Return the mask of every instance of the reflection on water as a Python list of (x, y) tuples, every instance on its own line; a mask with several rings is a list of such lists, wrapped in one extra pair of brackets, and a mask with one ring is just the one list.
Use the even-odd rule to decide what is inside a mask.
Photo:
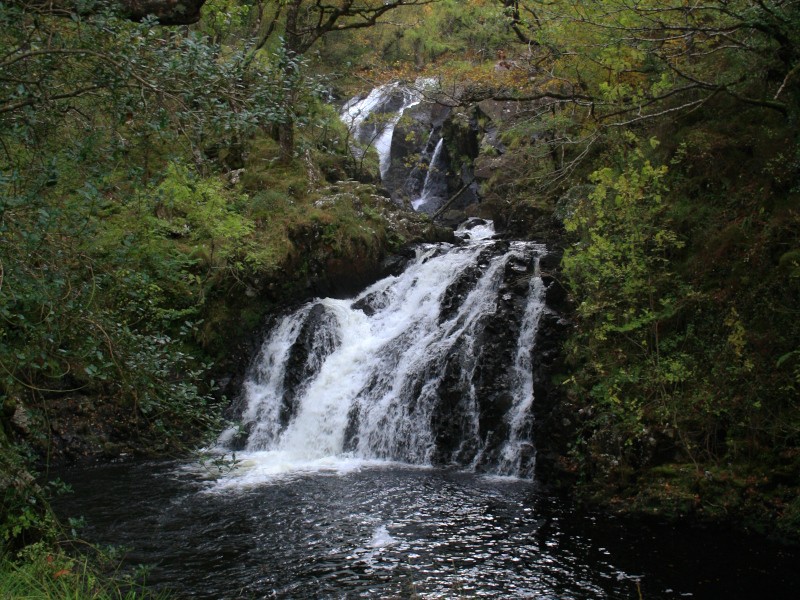
[(752, 598), (794, 598), (800, 582), (796, 552), (760, 544), (716, 531), (681, 531), (577, 513), (564, 501), (546, 495), (528, 482), (441, 470), (369, 465), (301, 473), (255, 486), (217, 485), (192, 464), (149, 462), (74, 469), (61, 475), (76, 491), (55, 507), (65, 516), (85, 516), (89, 525), (83, 535), (93, 542), (129, 547), (126, 565), (152, 565), (147, 581), (155, 586), (174, 590), (179, 598), (430, 598), (475, 597), (551, 599), (640, 598), (647, 600), (671, 598), (721, 599)]

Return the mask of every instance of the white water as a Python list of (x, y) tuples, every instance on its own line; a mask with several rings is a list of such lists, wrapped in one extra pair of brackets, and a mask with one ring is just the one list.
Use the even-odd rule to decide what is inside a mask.
[[(422, 101), (424, 89), (430, 87), (435, 83), (434, 79), (421, 78), (411, 87), (395, 82), (373, 88), (365, 98), (356, 97), (347, 102), (342, 109), (340, 117), (356, 140), (368, 147), (373, 145), (378, 155), (381, 178), (385, 177), (391, 162), (391, 143), (395, 127), (407, 109), (418, 104)], [(402, 95), (401, 105), (393, 111), (386, 110), (386, 106), (396, 94)]]
[(517, 393), (514, 404), (508, 415), (510, 430), (508, 438), (503, 447), (497, 472), (504, 475), (515, 475), (520, 471), (523, 447), (530, 444), (530, 440), (525, 439), (524, 432), (531, 424), (534, 397), (533, 354), (535, 350), (535, 340), (541, 315), (545, 309), (545, 287), (539, 269), (539, 257), (535, 261), (535, 275), (530, 279), (528, 300), (520, 331), (514, 368)]
[[(223, 485), (249, 485), (299, 471), (348, 472), (379, 460), (421, 465), (450, 461), (503, 475), (519, 475), (522, 460), (533, 397), (531, 351), (545, 288), (537, 274), (531, 278), (525, 312), (520, 321), (515, 363), (508, 368), (513, 403), (506, 415), (509, 433), (500, 450), (494, 443), (495, 458), (486, 456), (489, 433), (481, 421), (480, 375), (487, 321), (508, 295), (503, 289), (510, 274), (531, 277), (542, 246), (521, 242), (504, 243), (492, 241), (493, 229), (489, 223), (474, 225), (457, 233), (472, 240), (464, 246), (422, 245), (403, 274), (378, 281), (353, 300), (323, 299), (308, 304), (280, 320), (268, 335), (245, 387), (246, 405), (241, 421), (249, 432), (239, 466)], [(454, 420), (458, 439), (443, 447), (440, 439), (450, 417)], [(237, 432), (231, 429), (220, 438), (220, 447), (230, 445)]]
[(385, 548), (397, 544), (398, 540), (391, 535), (385, 525), (383, 525), (376, 528), (370, 541), (369, 546), (373, 548)]
[(484, 221), (480, 219), (470, 219), (464, 223), (455, 231), (455, 235), (466, 240), (477, 241), (490, 239), (496, 234), (492, 223)]
[(419, 198), (411, 202), (413, 209), (418, 210), (432, 200), (436, 199), (435, 192), (441, 187), (440, 182), (443, 175), (441, 171), (440, 159), (444, 143), (444, 138), (440, 138), (429, 163), (428, 169), (421, 194)]

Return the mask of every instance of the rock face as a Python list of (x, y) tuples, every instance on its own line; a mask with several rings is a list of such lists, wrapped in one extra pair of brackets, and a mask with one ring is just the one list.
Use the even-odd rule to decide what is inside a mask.
[[(403, 108), (403, 116), (399, 119), (387, 144), (389, 155), (386, 168), (382, 173), (382, 181), (394, 201), (402, 205), (411, 205), (418, 211), (435, 216), (440, 223), (454, 227), (470, 216), (477, 215), (493, 218), (498, 226), (525, 229), (520, 223), (540, 219), (542, 215), (509, 215), (506, 207), (499, 213), (483, 205), (479, 187), (499, 174), (516, 171), (518, 158), (507, 152), (502, 132), (528, 116), (537, 108), (535, 103), (486, 100), (461, 107), (437, 99), (435, 92), (428, 92), (418, 102)], [(534, 137), (530, 143), (547, 145), (547, 140)], [(537, 230), (549, 229), (549, 224), (536, 225)]]
[(569, 484), (574, 478), (563, 458), (567, 456), (575, 433), (575, 417), (555, 379), (556, 374), (563, 373), (564, 359), (562, 347), (573, 326), (566, 316), (573, 313), (567, 291), (559, 281), (558, 274), (562, 255), (561, 251), (555, 251), (542, 258), (540, 266), (547, 289), (545, 300), (548, 309), (542, 316), (537, 333), (535, 344), (537, 356), (534, 373), (534, 396), (536, 400), (534, 406), (533, 437), (536, 441), (537, 456), (536, 465), (536, 474), (539, 480), (555, 487)]
[(359, 457), (395, 460), (419, 464), (458, 465), (486, 472), (527, 477), (532, 475), (536, 458), (532, 407), (541, 400), (532, 394), (551, 394), (549, 364), (553, 347), (537, 336), (548, 290), (556, 285), (552, 277), (545, 279), (539, 265), (550, 260), (545, 247), (536, 243), (492, 239), (490, 224), (473, 219), (473, 230), (459, 229), (463, 244), (425, 244), (384, 264), (389, 273), (353, 299), (318, 298), (274, 320), (246, 381), (240, 407), (246, 439), (223, 436), (228, 447), (251, 451), (276, 450), (291, 461), (296, 456), (304, 460), (347, 452)]
[(455, 227), (466, 218), (465, 208), (479, 203), (480, 198), (472, 166), (479, 153), (479, 132), (474, 108), (464, 109), (452, 107), (452, 102), (439, 97), (433, 80), (421, 79), (412, 85), (396, 82), (373, 89), (369, 94), (351, 99), (342, 109), (341, 118), (350, 129), (352, 136), (363, 146), (353, 148), (356, 155), (364, 152), (364, 147), (374, 147), (379, 156), (382, 183), (396, 203), (430, 215), (440, 213), (444, 204), (450, 213), (439, 220), (444, 224)]
[(446, 141), (447, 156), (450, 167), (448, 174), (448, 198), (466, 186), (466, 188), (450, 207), (456, 210), (463, 210), (470, 206), (480, 202), (478, 187), (474, 172), (474, 162), (479, 155), (479, 132), (478, 124), (473, 108), (453, 110), (448, 120), (444, 123), (442, 134)]
[[(456, 457), (457, 462), (467, 461), (475, 456), (479, 446), (483, 447), (478, 469), (497, 464), (500, 458), (499, 454), (510, 433), (506, 416), (514, 403), (515, 387), (513, 368), (515, 362), (519, 333), (529, 290), (531, 265), (523, 260), (511, 260), (504, 266), (495, 311), (484, 314), (480, 335), (468, 345), (457, 345), (439, 387), (441, 401), (433, 415), (437, 446), (436, 458), (438, 462), (447, 462), (449, 457)], [(481, 256), (475, 267), (468, 270), (449, 287), (443, 300), (440, 319), (446, 319), (456, 312), (480, 276), (488, 267), (493, 258), (508, 250), (508, 243), (496, 245)], [(464, 388), (465, 381), (470, 381), (475, 390), (478, 407), (478, 430), (481, 434), (481, 439), (470, 438), (468, 408), (461, 400), (468, 392)], [(530, 422), (520, 434), (524, 438), (530, 438)], [(464, 373), (464, 364), (474, 371), (470, 374)], [(469, 360), (465, 360), (467, 353), (472, 355)]]
[(428, 170), (437, 144), (441, 138), (442, 127), (450, 112), (449, 107), (424, 98), (420, 103), (406, 109), (396, 126), (391, 141), (388, 168), (383, 177), (383, 183), (397, 202), (407, 204), (421, 195)]
[(299, 333), (298, 337), (289, 354), (286, 375), (284, 382), (284, 395), (279, 417), (282, 426), (286, 426), (297, 411), (297, 397), (301, 393), (303, 384), (316, 376), (324, 360), (334, 351), (341, 341), (337, 334), (335, 326), (335, 318), (324, 306), (317, 304), (311, 310)]
[(384, 183), (394, 199), (401, 203), (411, 203), (417, 210), (433, 215), (449, 200), (459, 193), (447, 208), (460, 214), (442, 220), (443, 224), (455, 227), (466, 218), (465, 209), (479, 202), (478, 188), (473, 174), (472, 163), (478, 155), (478, 145), (476, 123), (469, 115), (470, 111), (455, 109), (431, 99), (426, 99), (405, 111), (403, 118), (398, 123), (391, 141), (390, 166), (384, 177)]

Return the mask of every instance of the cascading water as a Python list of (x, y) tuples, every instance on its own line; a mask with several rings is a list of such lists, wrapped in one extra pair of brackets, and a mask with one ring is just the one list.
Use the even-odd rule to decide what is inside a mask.
[[(378, 154), (381, 177), (385, 177), (389, 164), (392, 138), (395, 127), (405, 111), (422, 100), (422, 89), (430, 84), (432, 80), (422, 79), (413, 87), (405, 86), (398, 82), (389, 83), (375, 88), (365, 97), (356, 97), (347, 102), (341, 110), (340, 117), (358, 142), (368, 147), (372, 145)], [(353, 148), (357, 153), (363, 150)]]
[(529, 284), (528, 300), (519, 334), (513, 373), (517, 393), (514, 404), (508, 414), (509, 433), (501, 451), (498, 471), (504, 474), (514, 474), (520, 472), (522, 466), (521, 462), (525, 449), (530, 446), (529, 432), (532, 425), (532, 408), (534, 397), (534, 362), (535, 340), (540, 318), (545, 308), (545, 296), (546, 288), (539, 269), (539, 257), (536, 256), (534, 274)]
[(411, 202), (413, 209), (417, 211), (432, 213), (437, 209), (442, 200), (447, 187), (445, 179), (446, 166), (442, 161), (444, 142), (444, 138), (440, 138), (431, 157), (421, 193), (419, 198)]
[(359, 460), (385, 460), (416, 464), (451, 464), (502, 475), (531, 476), (534, 463), (530, 437), (533, 391), (531, 350), (543, 304), (544, 285), (535, 267), (544, 248), (536, 243), (493, 240), (491, 224), (483, 222), (461, 231), (465, 244), (422, 244), (403, 273), (380, 280), (352, 300), (328, 299), (316, 300), (283, 317), (269, 333), (245, 386), (246, 403), (239, 435), (232, 429), (220, 438), (220, 445), (244, 450), (256, 477)]

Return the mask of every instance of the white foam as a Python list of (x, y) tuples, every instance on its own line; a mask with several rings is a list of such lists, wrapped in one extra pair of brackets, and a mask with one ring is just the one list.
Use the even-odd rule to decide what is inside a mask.
[(483, 220), (474, 218), (470, 218), (459, 226), (454, 233), (457, 236), (467, 240), (476, 241), (487, 240), (493, 238), (496, 233), (493, 220)]
[(368, 545), (372, 548), (383, 548), (395, 545), (399, 543), (397, 539), (390, 535), (386, 526), (387, 525), (381, 525), (374, 530), (372, 538)]
[(358, 471), (368, 466), (382, 466), (381, 461), (358, 459), (345, 456), (322, 456), (311, 460), (284, 450), (268, 450), (235, 455), (237, 460), (233, 468), (216, 479), (211, 491), (217, 491), (252, 488), (267, 484), (280, 482), (309, 474), (322, 475), (344, 475)]
[[(218, 445), (235, 447), (234, 440), (247, 434), (244, 454), (237, 451), (237, 465), (217, 479), (216, 488), (225, 489), (254, 486), (308, 473), (346, 473), (389, 460), (428, 466), (434, 459), (437, 445), (434, 417), (440, 402), (440, 388), (454, 357), (458, 357), (462, 441), (466, 444), (481, 439), (477, 391), (473, 381), (480, 358), (479, 345), (487, 315), (496, 311), (502, 282), (509, 265), (533, 272), (533, 256), (537, 250), (529, 243), (515, 242), (501, 253), (485, 253), (490, 241), (473, 241), (462, 246), (428, 245), (418, 246), (416, 257), (401, 275), (378, 281), (353, 300), (327, 299), (313, 301), (281, 319), (270, 333), (245, 388), (246, 405), (240, 429), (225, 431)], [(515, 402), (506, 418), (511, 429), (497, 474), (517, 475), (523, 454), (527, 452), (532, 389), (530, 354), (541, 307), (542, 282), (532, 282), (512, 374)], [(446, 314), (442, 312), (454, 283), (477, 264), (476, 279)], [(468, 230), (477, 238), (493, 236), (493, 224), (477, 220), (469, 223)], [(473, 453), (475, 467), (484, 459), (481, 445)]]
[[(229, 469), (214, 475), (206, 492), (213, 493), (219, 492), (242, 491), (266, 485), (277, 484), (307, 476), (345, 476), (366, 469), (414, 469), (427, 470), (433, 468), (429, 465), (414, 465), (386, 460), (359, 458), (348, 455), (325, 456), (311, 459), (304, 458), (283, 450), (265, 450), (267, 451), (237, 453)], [(199, 465), (195, 465), (194, 470), (200, 470)], [(208, 468), (203, 469), (208, 475)]]

